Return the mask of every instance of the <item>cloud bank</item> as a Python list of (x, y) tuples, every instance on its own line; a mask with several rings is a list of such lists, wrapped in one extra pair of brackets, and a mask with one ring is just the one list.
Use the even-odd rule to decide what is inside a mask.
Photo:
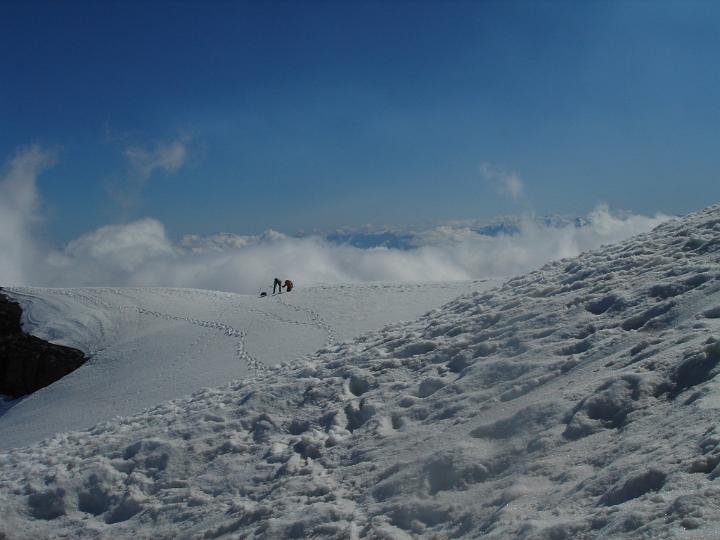
[(58, 250), (44, 250), (33, 237), (31, 223), (37, 204), (36, 177), (48, 163), (48, 156), (34, 147), (13, 158), (0, 185), (0, 245), (3, 255), (0, 267), (0, 284), (65, 287), (86, 286), (159, 286), (192, 287), (250, 293), (271, 287), (273, 277), (290, 278), (299, 285), (378, 281), (430, 281), (463, 280), (518, 274), (538, 267), (549, 260), (574, 256), (583, 251), (648, 231), (668, 218), (664, 216), (617, 215), (600, 205), (578, 226), (573, 221), (549, 222), (526, 217), (513, 224), (513, 233), (490, 236), (462, 223), (451, 223), (411, 233), (404, 229), (403, 235), (411, 239), (409, 248), (357, 247), (321, 236), (289, 237), (272, 230), (260, 236), (215, 235), (211, 237), (187, 236), (177, 243), (169, 238), (162, 223), (150, 218), (123, 224), (105, 226), (81, 236)]

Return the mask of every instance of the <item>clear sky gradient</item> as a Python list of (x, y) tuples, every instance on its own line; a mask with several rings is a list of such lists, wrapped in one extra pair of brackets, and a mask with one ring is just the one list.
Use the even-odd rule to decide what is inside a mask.
[[(683, 213), (720, 201), (720, 3), (714, 2), (241, 2), (0, 2), (0, 160), (7, 161), (19, 147), (34, 144), (56, 151), (56, 165), (39, 178), (51, 238), (61, 243), (100, 225), (151, 216), (165, 223), (171, 235), (225, 231), (250, 234), (274, 227), (287, 233), (365, 224), (406, 224), (448, 219), (482, 218), (531, 208), (538, 213), (583, 214), (599, 202), (639, 212)], [(483, 163), (519, 175), (525, 195), (513, 201), (481, 173)], [(142, 169), (143, 160), (179, 144), (183, 154), (176, 164)]]

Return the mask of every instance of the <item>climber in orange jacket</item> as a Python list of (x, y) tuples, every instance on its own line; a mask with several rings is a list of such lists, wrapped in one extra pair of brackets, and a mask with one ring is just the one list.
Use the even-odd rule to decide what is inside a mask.
[(290, 280), (285, 280), (283, 287), (286, 288), (286, 292), (290, 292), (294, 286), (292, 281)]

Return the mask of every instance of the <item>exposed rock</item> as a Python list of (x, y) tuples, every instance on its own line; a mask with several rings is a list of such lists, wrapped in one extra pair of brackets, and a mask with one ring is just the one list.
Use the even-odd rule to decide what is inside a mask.
[(20, 321), (21, 317), (21, 307), (16, 303), (11, 301), (0, 292), (0, 337), (15, 334), (21, 334), (22, 332)]
[(82, 352), (76, 349), (51, 343), (23, 333), (21, 327), (21, 307), (0, 292), (0, 393), (16, 398), (28, 394), (53, 383), (81, 366), (86, 360)]

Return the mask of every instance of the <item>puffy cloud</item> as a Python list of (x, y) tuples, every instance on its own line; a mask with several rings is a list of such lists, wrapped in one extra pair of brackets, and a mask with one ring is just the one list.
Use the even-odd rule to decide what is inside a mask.
[(164, 226), (155, 219), (143, 219), (124, 225), (107, 225), (73, 240), (62, 251), (49, 254), (44, 261), (47, 269), (47, 278), (51, 284), (61, 284), (65, 286), (110, 285), (144, 285), (145, 280), (150, 279), (154, 285), (158, 283), (157, 279), (147, 275), (147, 269), (158, 261), (163, 265), (172, 265), (176, 251), (166, 235)]
[(75, 258), (80, 257), (106, 261), (125, 270), (132, 271), (146, 259), (173, 253), (173, 249), (166, 236), (164, 226), (158, 221), (151, 219), (144, 219), (125, 225), (114, 225), (104, 226), (93, 232), (82, 236), (69, 243), (65, 250), (66, 255)]

